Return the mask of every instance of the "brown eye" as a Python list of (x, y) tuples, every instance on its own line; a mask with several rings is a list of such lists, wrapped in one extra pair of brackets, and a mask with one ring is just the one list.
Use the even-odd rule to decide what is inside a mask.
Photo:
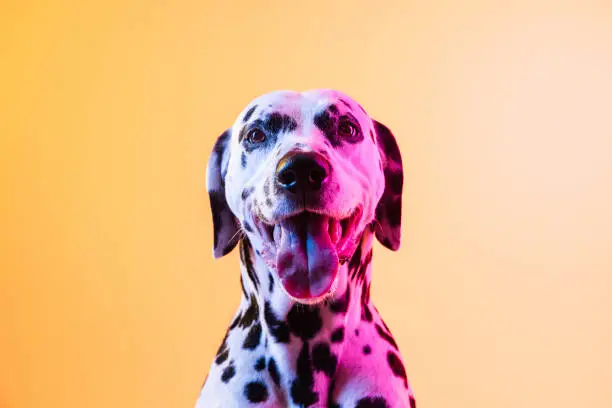
[(261, 143), (265, 141), (266, 140), (266, 136), (263, 131), (257, 128), (254, 128), (247, 133), (247, 140), (251, 143)]
[(344, 121), (340, 123), (338, 130), (339, 136), (343, 138), (353, 138), (358, 135), (358, 130), (356, 126), (352, 123), (348, 121)]

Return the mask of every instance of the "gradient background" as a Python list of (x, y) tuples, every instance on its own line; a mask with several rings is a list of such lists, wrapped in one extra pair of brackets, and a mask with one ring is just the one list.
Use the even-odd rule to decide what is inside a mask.
[(396, 133), (405, 162), (403, 246), (396, 254), (375, 246), (373, 298), (398, 340), (420, 408), (475, 407), (611, 407), (612, 398), (612, 3), (602, 1), (500, 2), (386, 1), (223, 2), (141, 0), (137, 1), (3, 1), (0, 14), (0, 160), (2, 184), (0, 206), (0, 407), (5, 408), (43, 407), (192, 407), (220, 341), (237, 307), (240, 296), (237, 253), (213, 262), (211, 218), (205, 186), (205, 164), (215, 139), (254, 96), (276, 89), (336, 88), (348, 93)]

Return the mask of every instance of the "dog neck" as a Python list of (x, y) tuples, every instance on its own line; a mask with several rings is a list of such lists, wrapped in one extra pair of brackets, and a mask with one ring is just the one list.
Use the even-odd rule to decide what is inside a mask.
[[(300, 304), (290, 298), (283, 289), (281, 284), (246, 238), (240, 243), (241, 281), (243, 292), (240, 308), (232, 325), (251, 326), (244, 342), (245, 347), (263, 347), (267, 369), (276, 384), (276, 393), (280, 399), (308, 406), (316, 400), (322, 403), (324, 394), (330, 394), (334, 386), (333, 381), (335, 369), (343, 359), (346, 349), (351, 347), (351, 339), (359, 335), (359, 326), (366, 323), (379, 326), (384, 325), (370, 299), (370, 288), (373, 235), (372, 228), (366, 228), (352, 257), (339, 268), (336, 289), (329, 299), (315, 305)], [(359, 355), (363, 355), (360, 346)], [(320, 372), (326, 375), (314, 375)]]

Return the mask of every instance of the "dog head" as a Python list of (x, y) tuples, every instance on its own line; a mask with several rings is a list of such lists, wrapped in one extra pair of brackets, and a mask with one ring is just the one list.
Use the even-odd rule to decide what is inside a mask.
[(329, 293), (341, 264), (351, 257), (365, 228), (373, 224), (377, 239), (387, 248), (395, 251), (400, 247), (401, 201), (403, 174), (401, 155), (394, 137), (388, 128), (370, 117), (360, 105), (348, 96), (338, 91), (323, 89), (303, 92), (277, 91), (257, 97), (240, 113), (232, 127), (218, 138), (207, 166), (207, 185), (213, 217), (214, 237), (213, 256), (217, 258), (229, 253), (245, 233), (257, 252), (280, 280), (287, 294), (299, 302), (323, 298)]

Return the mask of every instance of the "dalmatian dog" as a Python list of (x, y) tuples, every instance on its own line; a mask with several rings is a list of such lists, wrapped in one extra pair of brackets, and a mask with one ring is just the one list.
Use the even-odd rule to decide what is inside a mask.
[(213, 218), (214, 236), (213, 257), (218, 258), (239, 247), (242, 293), (241, 303), (223, 339), (198, 397), (196, 408), (272, 407), (355, 408), (416, 408), (415, 400), (397, 344), (370, 297), (373, 238), (394, 252), (400, 247), (401, 204), (403, 173), (401, 155), (392, 132), (384, 125), (371, 118), (360, 105), (344, 93), (325, 88), (303, 92), (275, 91), (256, 98), (240, 114), (231, 128), (218, 137), (207, 165), (207, 186)]

